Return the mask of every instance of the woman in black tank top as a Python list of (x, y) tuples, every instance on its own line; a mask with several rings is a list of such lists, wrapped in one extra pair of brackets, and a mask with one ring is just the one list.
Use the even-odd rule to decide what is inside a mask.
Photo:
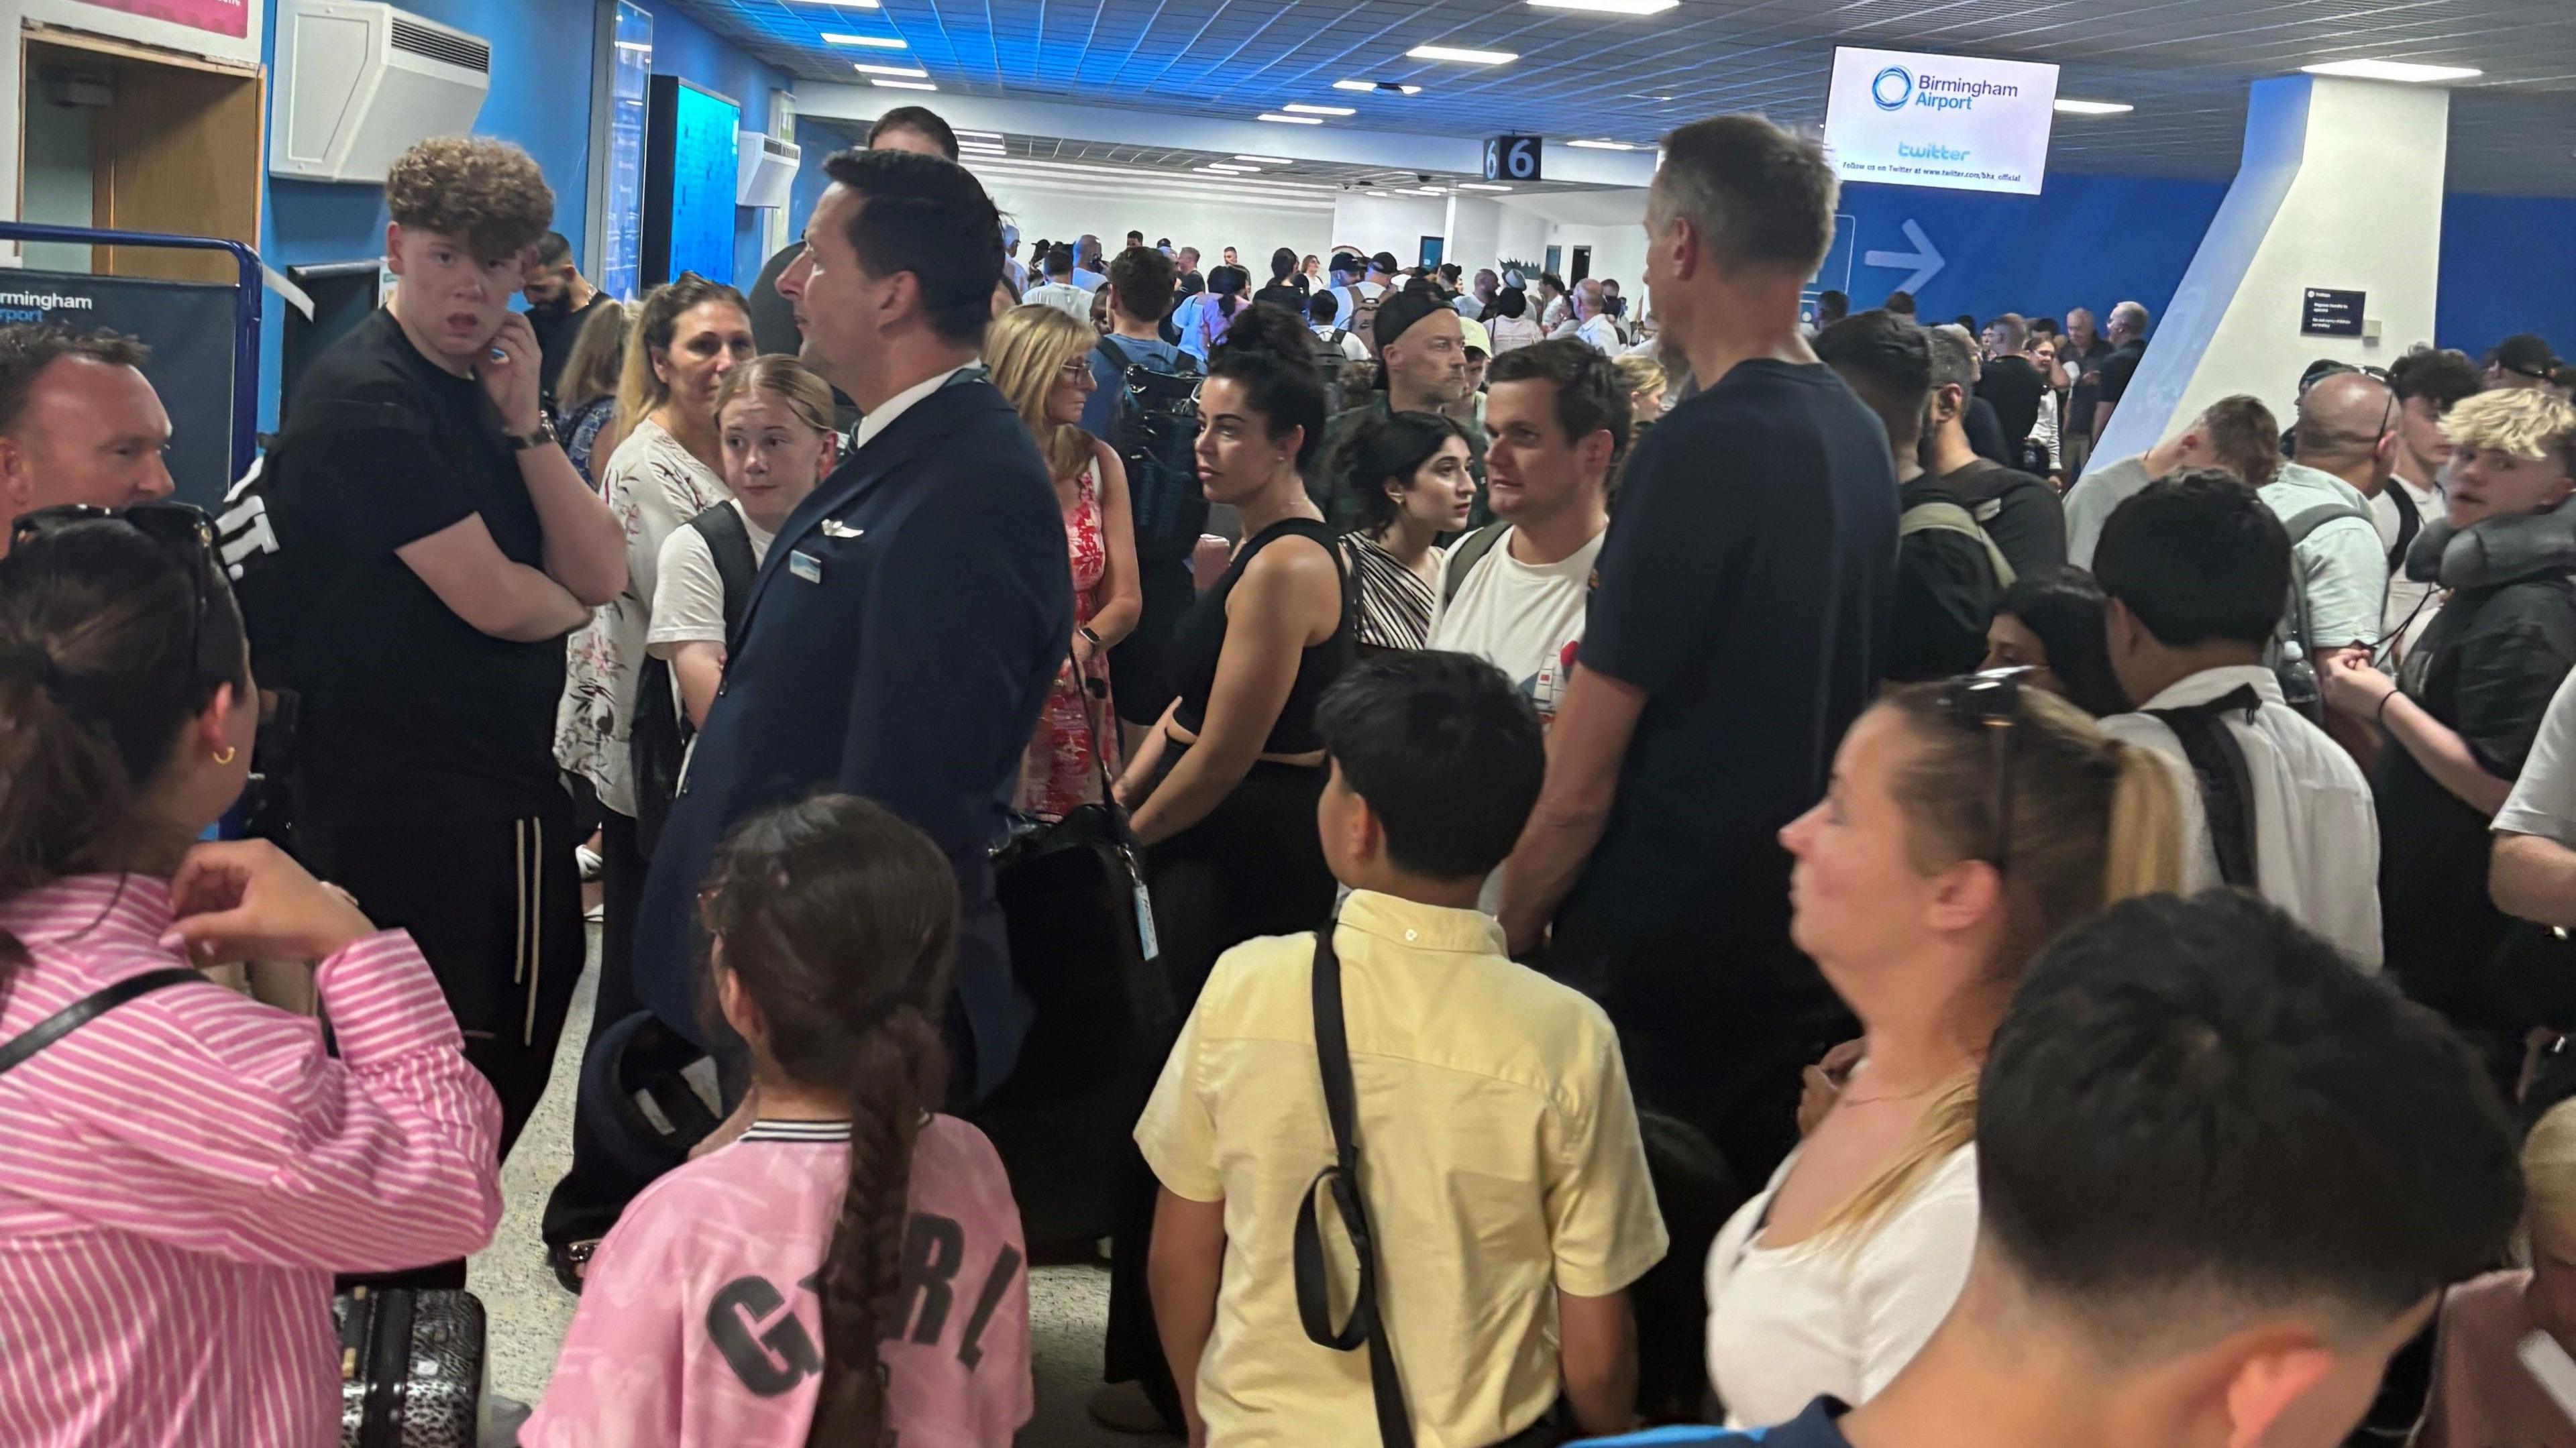
[(1246, 534), (1229, 567), (1176, 628), (1166, 654), (1166, 671), (1178, 697), (1147, 738), (1117, 789), (1149, 854), (1162, 956), (1184, 1001), (1192, 1000), (1219, 952), (1252, 937), (1312, 928), (1326, 917), (1336, 891), (1317, 838), (1313, 807), (1326, 778), (1314, 707), (1355, 656), (1349, 579), (1331, 534), (1301, 481), (1325, 421), (1321, 386), (1301, 325), (1276, 308), (1255, 307), (1237, 318), (1202, 387), (1197, 461), (1207, 497), (1237, 508)]

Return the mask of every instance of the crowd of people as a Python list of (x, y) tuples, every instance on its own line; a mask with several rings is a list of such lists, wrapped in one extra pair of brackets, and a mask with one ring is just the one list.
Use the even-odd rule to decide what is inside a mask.
[[(584, 876), (599, 895), (598, 1002), (546, 1246), (578, 1312), (520, 1444), (1008, 1443), (1031, 1416), (1029, 1261), (1111, 1238), (1102, 1421), (1206, 1444), (1915, 1443), (2339, 1445), (2359, 1424), (2434, 1446), (2573, 1436), (2576, 895), (2576, 411), (2546, 342), (2308, 369), (2287, 425), (2261, 398), (2218, 398), (2135, 459), (2092, 454), (2150, 344), (2146, 307), (1939, 324), (1805, 290), (1832, 237), (1836, 181), (1818, 146), (1748, 115), (1672, 132), (1649, 195), (1642, 313), (1610, 282), (1277, 250), (1261, 287), (1231, 249), (1040, 241), (1031, 264), (936, 114), (887, 113), (750, 292), (685, 274), (626, 305), (580, 277), (535, 162), (497, 141), (424, 141), (387, 178), (389, 303), (315, 362), (221, 520), (171, 499), (167, 420), (131, 340), (34, 326), (0, 332), (0, 1131), (0, 1440), (26, 1444), (339, 1442), (332, 1289), (454, 1290), (499, 1217), (498, 1171), (546, 1087), (586, 952)], [(1106, 1138), (1043, 1114), (1077, 1067), (1106, 1079)], [(1120, 1203), (1103, 1231), (1055, 1242), (1035, 1226), (1095, 1181)], [(1104, 991), (1136, 1029), (1087, 1038), (1059, 1013)], [(1031, 895), (1026, 861), (1081, 857), (1091, 885)]]

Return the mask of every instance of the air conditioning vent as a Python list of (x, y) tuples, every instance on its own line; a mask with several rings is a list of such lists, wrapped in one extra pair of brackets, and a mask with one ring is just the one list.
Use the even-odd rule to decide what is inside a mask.
[(390, 36), (394, 48), (489, 74), (490, 50), (488, 44), (470, 37), (428, 27), (400, 15), (391, 17)]

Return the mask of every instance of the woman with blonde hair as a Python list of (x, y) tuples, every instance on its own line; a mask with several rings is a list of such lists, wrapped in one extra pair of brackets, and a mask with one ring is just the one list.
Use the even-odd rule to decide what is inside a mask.
[(1621, 387), (1629, 393), (1632, 407), (1630, 443), (1663, 414), (1669, 378), (1665, 368), (1654, 356), (1644, 353), (1631, 353), (1615, 358), (1614, 368)]
[(557, 426), (567, 456), (586, 480), (598, 486), (592, 468), (598, 436), (614, 417), (629, 323), (626, 306), (609, 299), (597, 307), (577, 335), (556, 387), (560, 411)]
[(1862, 1023), (1857, 1059), (1840, 1081), (1810, 1077), (1832, 1100), (1798, 1149), (1720, 1234), (1708, 1259), (1708, 1365), (1731, 1427), (1783, 1423), (1824, 1394), (1855, 1405), (1878, 1393), (1928, 1339), (1964, 1283), (1976, 1235), (1975, 1089), (1979, 1064), (2026, 965), (2059, 931), (2127, 897), (2172, 891), (2180, 880), (2180, 804), (2175, 779), (2158, 755), (2108, 738), (2079, 710), (2008, 670), (1890, 691), (1854, 725), (1838, 751), (1826, 799), (1781, 832), (1794, 858), (1792, 936)]
[(1076, 623), (1065, 669), (1060, 672), (1026, 756), (1014, 808), (1045, 818), (1060, 818), (1081, 804), (1101, 800), (1103, 773), (1113, 779), (1120, 769), (1120, 733), (1109, 693), (1108, 651), (1134, 629), (1143, 609), (1127, 482), (1118, 453), (1078, 425), (1083, 406), (1097, 385), (1090, 362), (1097, 336), (1083, 322), (1055, 308), (1023, 305), (1000, 318), (987, 333), (985, 352), (993, 383), (1011, 400), (1047, 462), (1065, 519)]
[[(613, 448), (599, 476), (603, 497), (622, 525), (626, 541), (626, 584), (570, 642), (556, 737), (557, 762), (589, 782), (601, 804), (602, 923), (599, 1016), (611, 1023), (631, 1007), (629, 976), (632, 931), (648, 864), (639, 835), (631, 734), (639, 697), (661, 546), (682, 523), (727, 498), (716, 417), (716, 394), (728, 374), (755, 354), (747, 303), (734, 288), (687, 273), (646, 296), (630, 326), (613, 422), (602, 431), (600, 445)], [(591, 1155), (576, 1146), (574, 1164), (549, 1205), (545, 1234), (559, 1281), (575, 1284), (589, 1245), (613, 1223), (624, 1196), (590, 1201)]]
[(2483, 1448), (2499, 1444), (2539, 1444), (2576, 1441), (2576, 1413), (2564, 1390), (2576, 1373), (2576, 1230), (2576, 1099), (2552, 1106), (2534, 1125), (2520, 1154), (2525, 1190), (2520, 1266), (2488, 1274), (2449, 1289), (2439, 1312), (2431, 1393), (2411, 1448)]

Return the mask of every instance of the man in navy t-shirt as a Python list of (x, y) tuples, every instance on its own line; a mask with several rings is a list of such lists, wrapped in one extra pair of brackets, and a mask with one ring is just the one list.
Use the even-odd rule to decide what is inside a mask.
[(1687, 355), (1702, 389), (1655, 424), (1628, 462), (1602, 554), (1579, 660), (1553, 723), (1547, 789), (1506, 872), (1502, 916), (1516, 954), (1547, 944), (1546, 971), (1596, 996), (1619, 1028), (1639, 1102), (1709, 1132), (1741, 1180), (1761, 1182), (1794, 1143), (1800, 1071), (1852, 1031), (1839, 1002), (1789, 939), (1788, 860), (1776, 832), (1821, 797), (1836, 744), (1881, 677), (1897, 550), (1898, 488), (1882, 423), (1811, 350), (1800, 327), (1800, 292), (1833, 238), (1836, 179), (1820, 147), (1753, 116), (1726, 116), (1676, 130), (1650, 193), (1648, 280), (1665, 332)]
[(1823, 1398), (1786, 1425), (1748, 1432), (1682, 1427), (1595, 1441), (1595, 1445), (1702, 1444), (1746, 1448), (2164, 1448), (2223, 1443), (2336, 1448), (2365, 1416), (2390, 1356), (2430, 1322), (2441, 1290), (2499, 1261), (2522, 1202), (2514, 1129), (2474, 1057), (2446, 1028), (2270, 905), (2244, 893), (2136, 898), (2063, 935), (2031, 966), (1986, 1058), (1975, 1104), (1981, 1232), (1966, 1288), (1930, 1342), (1878, 1395), (1853, 1409)]

